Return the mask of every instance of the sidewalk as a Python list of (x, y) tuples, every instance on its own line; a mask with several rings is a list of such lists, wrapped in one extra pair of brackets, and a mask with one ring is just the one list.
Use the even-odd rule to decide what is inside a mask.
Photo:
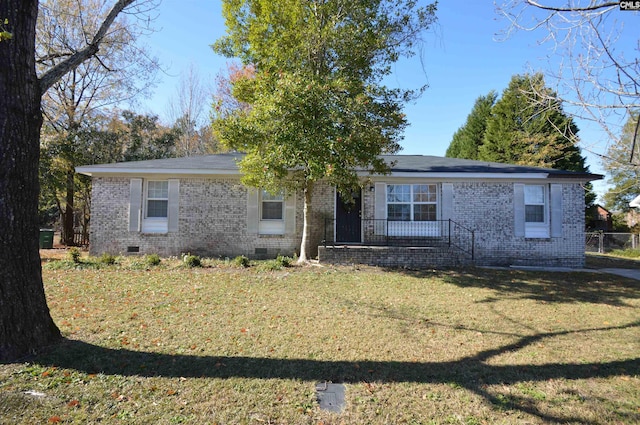
[(555, 272), (574, 272), (597, 273), (603, 273), (614, 274), (620, 276), (637, 280), (640, 280), (640, 269), (620, 268), (603, 268), (599, 269), (583, 268), (553, 267), (531, 266), (513, 266), (509, 267), (486, 267), (491, 268), (507, 270), (512, 269), (530, 271)]
[(640, 280), (640, 269), (634, 269), (612, 268), (604, 268), (602, 269), (598, 269), (599, 272), (608, 273), (617, 275), (633, 279)]

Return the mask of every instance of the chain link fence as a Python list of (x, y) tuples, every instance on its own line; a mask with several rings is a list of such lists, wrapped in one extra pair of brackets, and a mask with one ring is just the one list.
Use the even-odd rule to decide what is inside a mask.
[(586, 252), (607, 253), (615, 250), (636, 249), (640, 249), (640, 235), (631, 233), (616, 233), (594, 232), (589, 232), (585, 234), (586, 248)]

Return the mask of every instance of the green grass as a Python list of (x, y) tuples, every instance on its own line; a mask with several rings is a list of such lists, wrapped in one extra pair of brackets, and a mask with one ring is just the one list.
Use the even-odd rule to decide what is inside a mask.
[(606, 254), (588, 253), (586, 255), (586, 266), (589, 268), (629, 268), (640, 269), (640, 257), (634, 257), (635, 253), (640, 253), (640, 250), (618, 250)]
[(640, 259), (640, 249), (620, 249), (616, 250), (612, 250), (611, 255), (616, 256), (629, 258), (636, 259)]
[[(163, 259), (157, 267), (140, 264), (134, 259), (118, 258), (115, 264), (86, 267), (59, 266), (64, 261), (49, 261), (44, 268), (45, 286), (52, 314), (67, 340), (29, 361), (0, 365), (0, 424), (65, 423), (316, 424), (365, 423), (449, 424), (584, 423), (640, 423), (640, 282), (603, 274), (578, 273), (560, 274), (475, 269), (425, 272), (391, 271), (362, 267), (276, 267), (253, 262), (248, 269), (237, 267), (230, 261), (203, 260), (203, 268), (186, 268), (179, 259)], [(341, 415), (319, 410), (314, 391), (315, 383), (326, 380), (346, 384), (346, 409)]]

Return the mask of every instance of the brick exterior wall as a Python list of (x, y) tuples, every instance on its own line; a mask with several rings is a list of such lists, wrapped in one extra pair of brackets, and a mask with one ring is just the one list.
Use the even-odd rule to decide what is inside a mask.
[[(162, 256), (177, 256), (183, 253), (190, 253), (207, 257), (232, 257), (243, 255), (253, 258), (273, 258), (279, 254), (293, 255), (299, 252), (303, 221), (303, 199), (301, 194), (296, 195), (296, 210), (295, 233), (283, 235), (261, 235), (249, 232), (247, 224), (247, 190), (237, 178), (180, 178), (178, 232), (159, 234), (135, 232), (129, 231), (129, 213), (130, 179), (122, 177), (93, 177), (90, 246), (90, 255), (99, 255), (106, 252), (114, 254), (127, 254), (131, 246), (141, 254), (157, 253)], [(311, 256), (317, 255), (317, 247), (322, 240), (324, 217), (332, 213), (334, 190), (327, 185), (319, 184), (315, 186), (312, 209)]]
[[(424, 268), (429, 267), (448, 267), (473, 264), (484, 266), (549, 266), (579, 268), (584, 266), (585, 253), (584, 228), (584, 190), (580, 183), (564, 183), (562, 187), (562, 236), (538, 239), (515, 236), (514, 182), (453, 182), (452, 220), (474, 232), (474, 258), (472, 262), (468, 254), (454, 249), (441, 249), (389, 247), (378, 247), (348, 248), (328, 246), (320, 249), (319, 257), (322, 262), (341, 264), (358, 263), (394, 267)], [(364, 203), (363, 218), (374, 219), (375, 192), (363, 191)], [(452, 233), (453, 244), (470, 247), (470, 234), (464, 231)], [(373, 230), (365, 227), (364, 232)]]
[[(122, 177), (93, 177), (90, 253), (95, 256), (105, 252), (116, 254), (126, 254), (129, 247), (137, 247), (140, 254), (156, 253), (163, 256), (175, 256), (186, 252), (208, 257), (232, 257), (243, 255), (253, 258), (272, 258), (278, 254), (289, 255), (299, 252), (303, 220), (303, 197), (299, 192), (296, 196), (296, 212), (295, 233), (284, 235), (260, 235), (247, 231), (247, 190), (236, 177), (214, 178), (198, 177), (180, 178), (178, 231), (164, 234), (147, 234), (129, 231), (129, 211), (130, 179)], [(501, 266), (516, 265), (577, 267), (584, 266), (584, 191), (580, 183), (564, 183), (562, 187), (563, 224), (562, 236), (542, 239), (533, 239), (515, 236), (513, 182), (459, 182), (453, 182), (452, 220), (474, 231), (475, 237), (473, 264)], [(424, 267), (470, 265), (467, 254), (456, 255), (454, 250), (427, 248), (368, 248), (354, 249), (320, 248), (319, 260), (334, 263), (354, 262), (387, 266)], [(317, 184), (314, 188), (312, 211), (311, 256), (318, 254), (316, 249), (325, 237), (324, 218), (334, 218), (335, 190), (326, 184)], [(362, 218), (374, 219), (375, 193), (364, 187)], [(331, 234), (334, 228), (330, 225), (327, 229)]]
[(583, 267), (585, 255), (584, 224), (585, 220), (584, 201), (584, 190), (580, 183), (564, 183), (562, 189), (562, 236), (539, 239), (514, 236), (515, 230), (513, 191), (514, 183), (455, 183), (453, 191), (453, 220), (475, 231), (475, 264), (480, 265), (505, 266), (514, 265), (539, 266)]

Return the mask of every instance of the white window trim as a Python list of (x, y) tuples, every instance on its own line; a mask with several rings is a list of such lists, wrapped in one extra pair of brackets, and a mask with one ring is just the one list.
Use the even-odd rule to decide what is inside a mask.
[(264, 190), (258, 190), (258, 214), (259, 219), (258, 228), (258, 233), (265, 235), (281, 235), (285, 234), (285, 217), (286, 213), (285, 196), (284, 190), (280, 193), (283, 198), (279, 201), (269, 200), (266, 202), (280, 202), (281, 204), (282, 212), (281, 219), (263, 219), (263, 200)]
[(159, 200), (164, 200), (164, 198), (148, 198), (149, 188), (149, 182), (167, 182), (168, 186), (168, 180), (151, 180), (145, 179), (143, 183), (142, 227), (142, 233), (168, 233), (169, 198), (169, 193), (167, 193), (167, 217), (148, 217), (148, 201), (156, 199)]
[[(414, 218), (414, 205), (436, 205), (436, 221), (439, 214), (439, 206), (438, 185), (433, 183), (388, 183), (387, 186), (387, 196), (386, 200), (387, 212), (387, 218), (388, 216), (388, 208), (390, 204), (397, 205), (410, 205), (410, 220), (404, 220), (406, 221), (423, 223), (421, 222), (427, 222), (430, 220), (420, 221), (416, 221)], [(406, 202), (389, 202), (388, 199), (389, 190), (389, 186), (409, 186), (410, 190), (409, 194), (410, 196), (410, 201)], [(414, 201), (414, 186), (434, 186), (436, 199), (434, 202), (426, 201)]]
[[(385, 217), (387, 220), (387, 226), (388, 236), (405, 236), (428, 237), (439, 237), (441, 234), (441, 227), (437, 221), (440, 216), (441, 210), (441, 199), (439, 193), (439, 184), (433, 183), (409, 182), (411, 183), (387, 183), (385, 189)], [(413, 185), (428, 185), (435, 186), (436, 202), (413, 202)], [(399, 204), (410, 205), (410, 216), (412, 218), (408, 221), (388, 221), (388, 212), (389, 204)], [(414, 210), (413, 205), (436, 205), (436, 221), (414, 221)], [(410, 186), (410, 202), (389, 202), (388, 198), (389, 186), (398, 186), (400, 185), (406, 185)]]
[(529, 185), (525, 185), (525, 194), (526, 192), (526, 186), (537, 186), (542, 187), (544, 204), (543, 206), (544, 222), (526, 222), (526, 205), (541, 205), (539, 204), (526, 204), (526, 199), (524, 202), (525, 216), (524, 220), (525, 228), (525, 238), (550, 238), (550, 211), (549, 186), (544, 184), (533, 184)]

